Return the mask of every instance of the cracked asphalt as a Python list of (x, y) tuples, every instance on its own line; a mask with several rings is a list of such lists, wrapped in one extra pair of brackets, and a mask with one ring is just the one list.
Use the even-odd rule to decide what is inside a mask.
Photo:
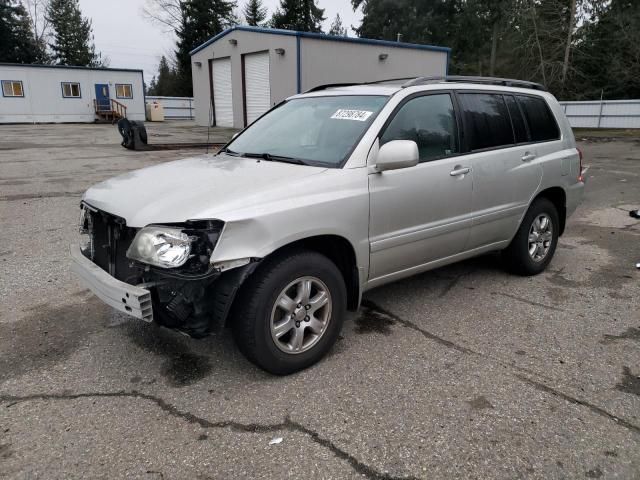
[[(548, 272), (529, 279), (505, 274), (494, 254), (433, 271), (369, 292), (360, 313), (351, 316), (329, 358), (302, 373), (283, 378), (270, 376), (249, 364), (238, 352), (229, 333), (199, 341), (128, 318), (109, 309), (82, 287), (69, 270), (68, 245), (76, 239), (80, 193), (92, 184), (124, 171), (201, 153), (197, 151), (128, 152), (121, 148), (115, 127), (101, 125), (0, 125), (0, 478), (31, 479), (117, 478), (158, 479), (299, 478), (435, 479), (440, 478), (640, 478), (640, 271), (633, 266), (640, 260), (640, 222), (629, 217), (628, 209), (640, 207), (640, 143), (635, 139), (580, 141), (589, 168), (585, 202), (571, 219)], [(203, 141), (206, 131), (184, 122), (149, 126), (151, 142)], [(214, 131), (212, 141), (230, 133)]]

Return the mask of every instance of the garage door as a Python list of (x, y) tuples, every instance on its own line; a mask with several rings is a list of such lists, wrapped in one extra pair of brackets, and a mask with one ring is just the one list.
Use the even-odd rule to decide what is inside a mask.
[(233, 127), (232, 85), (231, 74), (231, 60), (228, 58), (214, 60), (212, 68), (213, 72), (213, 81), (214, 103), (216, 126)]
[(244, 85), (246, 98), (246, 116), (247, 124), (251, 123), (269, 109), (271, 105), (270, 94), (269, 52), (263, 52), (261, 53), (249, 54), (245, 55), (244, 60), (245, 81)]

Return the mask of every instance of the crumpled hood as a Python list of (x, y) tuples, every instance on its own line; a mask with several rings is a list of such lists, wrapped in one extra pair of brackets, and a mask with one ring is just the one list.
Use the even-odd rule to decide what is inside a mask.
[(286, 194), (288, 188), (307, 177), (325, 172), (325, 168), (233, 157), (224, 154), (216, 156), (202, 156), (167, 163), (126, 173), (95, 185), (85, 192), (83, 200), (93, 207), (124, 218), (128, 226), (139, 227), (154, 223), (176, 223), (194, 219), (224, 218), (226, 212), (261, 204), (267, 196), (272, 198), (280, 192)]

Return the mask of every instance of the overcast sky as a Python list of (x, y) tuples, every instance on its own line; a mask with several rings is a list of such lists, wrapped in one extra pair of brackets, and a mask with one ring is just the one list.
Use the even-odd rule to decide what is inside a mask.
[[(169, 55), (175, 48), (175, 39), (161, 27), (152, 23), (143, 16), (142, 9), (146, 0), (80, 0), (83, 15), (92, 19), (96, 50), (109, 57), (111, 67), (144, 69), (147, 84), (157, 71), (157, 65), (162, 54)], [(350, 0), (318, 0), (318, 6), (325, 9), (326, 20), (324, 27), (325, 32), (338, 12), (345, 26), (359, 26), (361, 15), (357, 12), (353, 12)], [(269, 9), (269, 17), (279, 4), (279, 0), (263, 0), (264, 5)], [(238, 14), (240, 14), (246, 0), (238, 0)], [(355, 35), (350, 30), (350, 35)]]

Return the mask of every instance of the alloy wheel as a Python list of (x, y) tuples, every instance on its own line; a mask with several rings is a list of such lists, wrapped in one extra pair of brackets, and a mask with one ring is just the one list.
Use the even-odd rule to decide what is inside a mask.
[(317, 344), (326, 331), (330, 321), (332, 304), (330, 291), (324, 282), (315, 277), (306, 276), (297, 279), (286, 286), (278, 296), (272, 311), (270, 321), (270, 329), (272, 338), (276, 346), (282, 351), (289, 354), (299, 354), (307, 351)]

